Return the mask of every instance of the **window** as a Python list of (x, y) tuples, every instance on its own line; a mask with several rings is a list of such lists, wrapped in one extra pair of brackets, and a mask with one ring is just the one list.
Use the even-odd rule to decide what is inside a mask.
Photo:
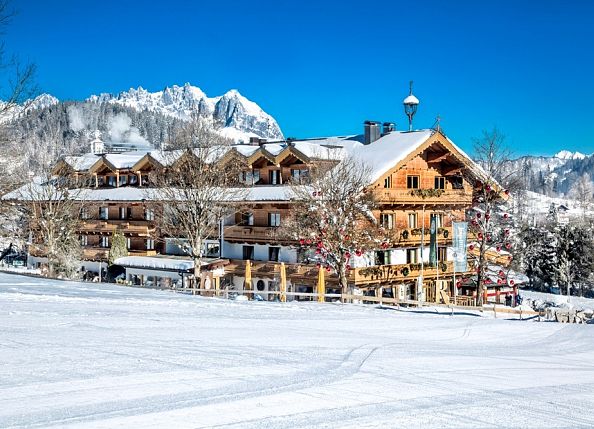
[(130, 185), (136, 185), (138, 182), (138, 177), (135, 175), (130, 175), (129, 182)]
[(101, 239), (101, 247), (105, 248), (109, 247), (109, 237), (107, 236), (102, 236)]
[(89, 219), (88, 209), (85, 207), (84, 207), (80, 209), (80, 218), (84, 220)]
[(87, 246), (88, 244), (88, 236), (86, 235), (82, 235), (78, 238), (80, 238), (80, 245), (83, 246)]
[(388, 177), (384, 179), (384, 188), (391, 188), (392, 186), (392, 178), (393, 177), (389, 176)]
[(97, 179), (97, 185), (100, 186), (104, 186), (105, 182), (105, 177), (103, 176), (98, 176)]
[(258, 184), (260, 181), (260, 171), (258, 170), (253, 170), (251, 174), (251, 182), (254, 184)]
[(127, 184), (128, 182), (128, 176), (126, 175), (120, 175), (119, 178), (119, 186), (122, 186)]
[(389, 251), (377, 251), (376, 254), (376, 264), (379, 265), (391, 265), (391, 252)]
[(253, 226), (254, 224), (254, 218), (253, 213), (242, 213), (242, 217), (241, 224), (245, 226)]
[(408, 249), (406, 250), (406, 254), (407, 264), (419, 263), (418, 262), (418, 249), (414, 248), (415, 249)]
[(131, 206), (130, 208), (129, 206), (127, 209), (127, 217), (128, 219), (132, 219), (133, 215)]
[(107, 180), (108, 186), (115, 187), (116, 187), (116, 177), (114, 176), (108, 176)]
[(127, 215), (127, 208), (125, 207), (120, 207), (119, 210), (119, 215), (120, 219), (126, 219)]
[(435, 213), (430, 216), (433, 218), (435, 218), (436, 226), (436, 228), (442, 228), (443, 226), (443, 216), (445, 216), (441, 213)]
[(445, 262), (447, 259), (447, 248), (445, 247), (438, 247), (438, 260), (442, 262)]
[(260, 292), (265, 290), (265, 282), (262, 280), (258, 280), (256, 284), (256, 287), (259, 292), (260, 290)]
[(280, 225), (280, 213), (269, 213), (268, 216), (268, 222), (269, 226), (274, 227), (279, 227)]
[(298, 183), (305, 183), (307, 180), (309, 172), (305, 169), (291, 169), (291, 175), (293, 182)]
[(129, 251), (131, 248), (131, 238), (127, 237), (129, 238), (126, 238), (126, 246)]
[(148, 175), (145, 175), (141, 176), (141, 186), (148, 186), (150, 183)]
[(279, 260), (280, 247), (269, 247), (269, 261), (273, 261), (278, 262)]
[(154, 219), (154, 210), (150, 209), (151, 208), (146, 208), (144, 214), (145, 220), (153, 221)]
[(463, 178), (460, 176), (452, 176), (450, 180), (452, 184), (452, 188), (455, 189), (463, 189)]
[(388, 214), (382, 213), (380, 216), (380, 224), (383, 228), (388, 229), (393, 229), (394, 227), (394, 215), (392, 214)]
[(246, 171), (242, 171), (239, 178), (240, 182), (249, 185), (253, 185), (257, 183), (260, 179), (260, 177), (259, 170), (250, 170)]
[(445, 189), (445, 178), (443, 177), (435, 177), (434, 182), (434, 188), (437, 189)]
[(280, 184), (280, 171), (278, 170), (270, 170), (269, 173), (269, 184), (276, 185), (276, 184)]
[(147, 239), (146, 242), (146, 250), (154, 250), (155, 246), (154, 239)]
[(209, 257), (215, 258), (220, 256), (220, 246), (218, 242), (216, 243), (206, 243), (206, 256)]
[(407, 188), (410, 189), (418, 189), (419, 187), (419, 176), (407, 176)]
[(254, 258), (254, 246), (243, 246), (243, 259), (246, 260), (253, 260)]
[(417, 228), (417, 213), (409, 213), (408, 216), (408, 227), (411, 228)]
[(108, 207), (100, 207), (99, 210), (99, 218), (103, 220), (108, 220), (109, 217), (108, 212)]

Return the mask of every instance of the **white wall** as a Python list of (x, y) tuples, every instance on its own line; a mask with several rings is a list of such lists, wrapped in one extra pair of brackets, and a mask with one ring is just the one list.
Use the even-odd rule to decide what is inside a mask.
[[(225, 242), (223, 244), (223, 258), (230, 259), (243, 259), (243, 246), (248, 244), (231, 243)], [(286, 246), (280, 246), (279, 259), (279, 262), (292, 263), (297, 263), (297, 253), (296, 249)], [(279, 246), (262, 245), (258, 244), (253, 244), (254, 250), (254, 260), (259, 261), (268, 261), (269, 253), (269, 247), (279, 247)]]

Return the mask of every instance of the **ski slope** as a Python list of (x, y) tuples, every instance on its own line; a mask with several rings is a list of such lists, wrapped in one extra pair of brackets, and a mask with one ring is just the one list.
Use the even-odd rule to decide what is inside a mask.
[(381, 309), (371, 306), (306, 303), (235, 302), (109, 285), (52, 281), (0, 273), (0, 427), (5, 428), (319, 428), (491, 428), (594, 427), (594, 325), (576, 325), (484, 318), (473, 315), (440, 315)]

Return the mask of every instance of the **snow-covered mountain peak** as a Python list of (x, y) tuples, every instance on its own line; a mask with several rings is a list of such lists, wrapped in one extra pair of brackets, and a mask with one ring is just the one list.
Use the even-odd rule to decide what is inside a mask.
[(39, 109), (52, 106), (59, 103), (59, 99), (49, 94), (44, 93), (34, 98), (28, 106), (29, 109)]
[(583, 159), (587, 156), (579, 152), (573, 152), (566, 150), (562, 150), (553, 156), (556, 158), (566, 160)]
[(198, 116), (211, 122), (225, 135), (239, 141), (246, 141), (252, 136), (268, 138), (282, 138), (282, 134), (276, 121), (255, 103), (240, 94), (238, 90), (232, 89), (221, 96), (209, 97), (198, 87), (186, 83), (182, 86), (174, 85), (165, 87), (162, 91), (150, 92), (140, 86), (121, 92), (117, 95), (107, 94), (94, 95), (88, 98), (88, 102), (100, 103), (104, 102), (118, 104), (140, 111), (146, 110), (177, 118), (183, 120), (189, 120)]

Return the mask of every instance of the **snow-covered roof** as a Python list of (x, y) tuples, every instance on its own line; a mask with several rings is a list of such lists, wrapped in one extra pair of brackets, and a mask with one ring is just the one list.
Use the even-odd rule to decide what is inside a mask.
[[(156, 270), (179, 271), (192, 271), (194, 268), (194, 261), (188, 257), (166, 257), (132, 256), (120, 257), (114, 261), (114, 264), (131, 268), (140, 268)], [(210, 258), (203, 258), (201, 262), (201, 267), (206, 267), (214, 263), (227, 263), (228, 261), (224, 259)]]
[(157, 257), (134, 256), (120, 257), (114, 261), (114, 264), (126, 267), (141, 268), (152, 269), (156, 270), (187, 271), (194, 269), (194, 262), (190, 259), (165, 258)]
[(354, 156), (372, 168), (371, 181), (374, 182), (414, 151), (429, 139), (434, 132), (433, 130), (420, 130), (411, 132), (393, 131), (381, 137), (377, 140), (367, 145), (360, 144), (352, 145), (351, 152)]
[(128, 169), (130, 168), (146, 155), (147, 152), (127, 152), (125, 153), (112, 154), (112, 153), (104, 155), (105, 159), (110, 163), (117, 169)]
[[(70, 190), (70, 197), (80, 201), (121, 201), (132, 202), (153, 201), (162, 200), (171, 195), (171, 192), (164, 193), (157, 188), (146, 188), (142, 187), (126, 186), (127, 187), (109, 188), (89, 188)], [(229, 202), (246, 201), (254, 202), (269, 201), (287, 201), (295, 198), (293, 192), (290, 186), (273, 185), (269, 186), (258, 186), (243, 188), (238, 188), (230, 189), (227, 193)], [(2, 200), (25, 200), (32, 199), (30, 195), (32, 187), (51, 186), (47, 184), (37, 184), (33, 185), (26, 185), (3, 196)], [(34, 199), (45, 194), (37, 190), (32, 190), (35, 194)]]
[(100, 157), (97, 155), (89, 153), (81, 156), (65, 156), (62, 160), (67, 164), (77, 171), (82, 171), (86, 170), (96, 163)]

